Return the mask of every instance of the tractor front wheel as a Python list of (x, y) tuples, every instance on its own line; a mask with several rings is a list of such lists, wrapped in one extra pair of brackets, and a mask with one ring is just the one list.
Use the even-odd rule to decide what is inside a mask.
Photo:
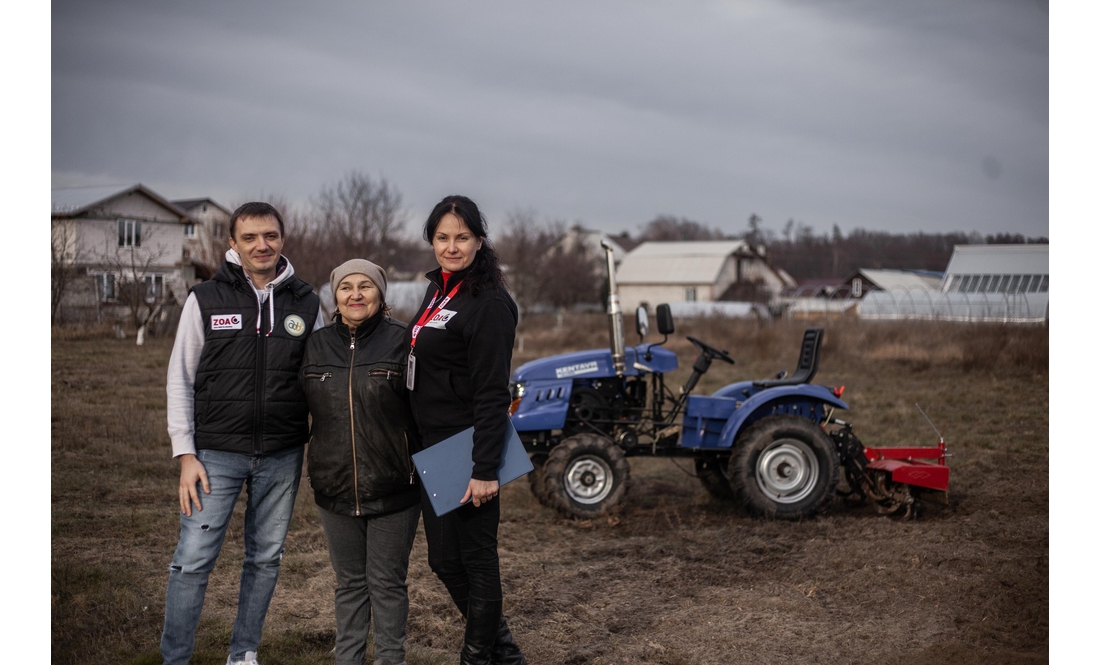
[(602, 514), (622, 500), (629, 480), (629, 467), (622, 449), (607, 438), (588, 433), (580, 433), (565, 439), (551, 450), (543, 468), (542, 480), (543, 492), (556, 509), (567, 516), (582, 518), (588, 518)]
[(754, 424), (740, 436), (730, 461), (729, 474), (737, 494), (753, 514), (770, 518), (793, 520), (809, 518), (820, 512), (835, 495), (839, 477), (839, 456), (831, 440), (819, 426), (805, 418), (789, 415), (777, 415), (764, 418)]
[(545, 476), (545, 463), (548, 456), (544, 453), (536, 453), (531, 455), (531, 459), (533, 466), (533, 470), (528, 475), (528, 480), (532, 494), (542, 506), (553, 508), (553, 505), (546, 493), (544, 480)]
[(716, 499), (724, 501), (731, 501), (736, 497), (728, 473), (728, 457), (712, 456), (696, 457), (695, 462), (696, 475), (709, 494)]

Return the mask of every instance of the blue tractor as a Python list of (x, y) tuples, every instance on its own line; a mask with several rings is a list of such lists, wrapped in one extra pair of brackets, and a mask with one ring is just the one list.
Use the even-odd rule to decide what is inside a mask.
[[(610, 247), (605, 246), (608, 266), (611, 348), (566, 353), (525, 363), (511, 374), (512, 422), (536, 467), (529, 477), (532, 491), (539, 501), (571, 517), (586, 518), (602, 514), (622, 501), (629, 485), (628, 457), (642, 455), (692, 458), (702, 485), (716, 498), (741, 501), (753, 514), (778, 519), (804, 519), (818, 514), (836, 494), (842, 467), (854, 492), (873, 500), (882, 513), (909, 512), (913, 502), (909, 484), (893, 482), (892, 469), (920, 462), (896, 462), (890, 469), (875, 471), (876, 449), (864, 448), (848, 424), (833, 417), (835, 410), (849, 408), (839, 397), (843, 390), (809, 383), (815, 374), (823, 335), (822, 328), (808, 328), (803, 339), (796, 372), (763, 380), (732, 383), (707, 396), (691, 394), (697, 383), (714, 361), (734, 363), (728, 353), (688, 335), (698, 352), (688, 379), (677, 395), (666, 385), (664, 375), (679, 366), (676, 354), (662, 347), (675, 328), (668, 304), (656, 307), (657, 330), (665, 339), (647, 344), (648, 316), (644, 308), (637, 309), (638, 346), (626, 348)], [(937, 449), (920, 449), (937, 455), (943, 465), (943, 441)], [(946, 475), (941, 479), (946, 497)]]

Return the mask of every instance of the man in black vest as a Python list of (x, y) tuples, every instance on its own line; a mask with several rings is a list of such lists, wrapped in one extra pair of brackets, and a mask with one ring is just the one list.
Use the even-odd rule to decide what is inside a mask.
[(180, 460), (179, 502), (181, 523), (180, 540), (170, 567), (161, 649), (165, 664), (186, 663), (190, 660), (209, 575), (218, 557), (228, 522), (242, 488), (248, 488), (244, 532), (245, 551), (237, 610), (227, 663), (231, 665), (257, 665), (257, 651), (269, 602), (272, 596), (302, 470), (303, 450), (308, 437), (307, 405), (297, 379), (308, 333), (324, 325), (318, 297), (309, 285), (294, 276), (294, 268), (281, 254), (285, 228), (280, 212), (267, 203), (255, 202), (242, 205), (230, 216), (230, 249), (214, 278), (193, 287), (184, 305), (167, 373), (168, 425), (175, 457)]

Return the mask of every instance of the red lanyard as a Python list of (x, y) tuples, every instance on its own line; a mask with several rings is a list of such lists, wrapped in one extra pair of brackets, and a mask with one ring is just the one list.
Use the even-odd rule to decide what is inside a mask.
[(442, 310), (445, 305), (455, 296), (462, 282), (460, 279), (434, 310), (433, 309), (436, 300), (441, 294), (440, 290), (435, 294), (425, 310), (412, 330), (411, 337), (410, 348), (415, 348), (417, 338), (421, 328)]

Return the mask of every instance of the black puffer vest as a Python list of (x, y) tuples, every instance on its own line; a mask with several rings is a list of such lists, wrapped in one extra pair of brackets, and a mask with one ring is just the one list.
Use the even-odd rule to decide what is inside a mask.
[(339, 322), (314, 333), (308, 341), (300, 376), (313, 420), (308, 455), (308, 476), (318, 505), (328, 511), (357, 516), (384, 514), (419, 503), (419, 492), (410, 456), (417, 449), (418, 440), (408, 400), (404, 377), (407, 348), (404, 343), (405, 324), (379, 314), (358, 326), (353, 341), (346, 325)]
[(259, 307), (255, 291), (245, 277), (240, 266), (225, 262), (213, 278), (192, 288), (200, 308), (205, 338), (195, 381), (195, 449), (210, 449), (254, 455), (271, 453), (305, 443), (308, 437), (308, 410), (298, 380), (306, 340), (314, 326), (320, 301), (310, 285), (292, 276), (274, 288), (274, 326), (269, 302)]

